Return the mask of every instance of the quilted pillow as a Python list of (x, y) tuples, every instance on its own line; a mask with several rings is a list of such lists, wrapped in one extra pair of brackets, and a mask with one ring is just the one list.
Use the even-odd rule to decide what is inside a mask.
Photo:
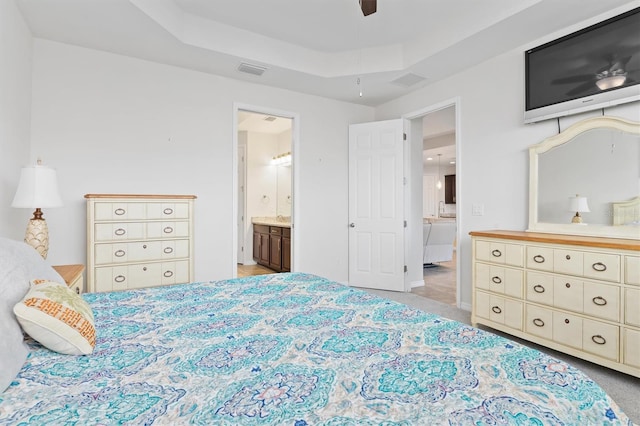
[(60, 353), (74, 355), (84, 355), (92, 353), (95, 343), (95, 332), (93, 312), (87, 302), (64, 284), (46, 280), (32, 280), (30, 289), (22, 301), (15, 305), (14, 312), (24, 331), (34, 339), (47, 348)]

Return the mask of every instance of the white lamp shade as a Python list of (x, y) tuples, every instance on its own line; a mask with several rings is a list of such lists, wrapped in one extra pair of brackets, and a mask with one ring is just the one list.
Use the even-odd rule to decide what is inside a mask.
[(18, 187), (12, 203), (12, 207), (21, 208), (42, 208), (59, 207), (63, 205), (58, 189), (57, 176), (55, 169), (40, 165), (35, 165), (22, 168)]
[(587, 198), (585, 197), (580, 196), (577, 196), (573, 197), (569, 197), (570, 202), (569, 211), (574, 212), (590, 212), (587, 202)]

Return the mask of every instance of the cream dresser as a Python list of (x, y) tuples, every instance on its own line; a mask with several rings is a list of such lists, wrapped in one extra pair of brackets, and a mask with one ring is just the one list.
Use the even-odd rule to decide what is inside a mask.
[(193, 269), (193, 205), (196, 197), (192, 195), (153, 195), (87, 194), (87, 282), (87, 292), (114, 291), (191, 282), (194, 276)]
[(473, 257), (473, 294), (472, 323), (485, 325), (504, 332), (640, 378), (640, 241), (635, 240), (510, 231), (471, 232)]

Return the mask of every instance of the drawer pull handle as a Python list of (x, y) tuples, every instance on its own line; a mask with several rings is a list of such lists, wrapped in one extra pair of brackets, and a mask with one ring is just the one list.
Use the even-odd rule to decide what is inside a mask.
[(571, 260), (571, 256), (570, 255), (566, 255), (566, 260)]
[(171, 208), (165, 208), (163, 211), (163, 212), (165, 215), (169, 215), (173, 214), (173, 209)]
[(171, 247), (165, 247), (163, 250), (165, 254), (169, 254), (173, 252), (173, 248)]
[(115, 214), (121, 216), (119, 215), (124, 215), (126, 213), (125, 209), (119, 208), (114, 211)]
[(76, 294), (80, 295), (78, 294), (82, 293), (80, 291), (80, 289), (81, 288), (77, 287), (75, 289)]
[(173, 232), (173, 228), (168, 226), (163, 229), (163, 232), (168, 234)]
[(537, 293), (543, 293), (545, 292), (545, 288), (541, 285), (538, 284), (533, 287), (533, 290)]
[(120, 236), (125, 235), (126, 232), (125, 229), (121, 228), (119, 228), (114, 231), (115, 235)]
[(603, 336), (599, 335), (595, 335), (591, 337), (591, 339), (595, 344), (602, 345), (606, 344), (606, 340)]
[(607, 300), (600, 296), (599, 296), (592, 298), (593, 303), (599, 306), (604, 306), (607, 304)]
[(570, 288), (571, 286), (571, 284), (570, 283), (566, 283), (565, 286), (566, 288)]
[(544, 256), (540, 255), (535, 255), (533, 258), (534, 262), (539, 263), (544, 263), (545, 261), (545, 260)]
[(501, 257), (502, 255), (501, 251), (497, 249), (495, 249), (491, 252), (492, 256), (497, 257)]
[(570, 322), (570, 320), (568, 319), (566, 319), (564, 320), (565, 324), (569, 324)]
[(142, 267), (143, 271), (147, 272), (145, 271), (147, 271), (147, 267), (143, 267), (143, 269)]
[(595, 271), (602, 272), (607, 270), (607, 269), (606, 265), (600, 262), (597, 262), (593, 264), (592, 267)]
[(122, 275), (119, 275), (114, 278), (114, 280), (115, 282), (120, 283), (124, 282), (126, 278)]
[(121, 250), (118, 250), (113, 254), (117, 257), (122, 257), (126, 254), (125, 251), (120, 249)]
[(497, 314), (501, 314), (502, 311), (500, 307), (496, 306), (493, 306), (492, 309), (493, 312)]
[(538, 327), (543, 327), (545, 325), (543, 320), (539, 318), (536, 318), (532, 320), (533, 324), (537, 326)]
[(497, 276), (493, 276), (495, 277), (492, 277), (492, 281), (496, 284), (501, 284), (502, 282), (501, 278)]
[(168, 270), (163, 273), (164, 277), (171, 277), (173, 276), (173, 272), (169, 270)]
[(142, 249), (146, 249), (147, 247), (147, 246), (145, 243), (142, 247), (144, 248)]

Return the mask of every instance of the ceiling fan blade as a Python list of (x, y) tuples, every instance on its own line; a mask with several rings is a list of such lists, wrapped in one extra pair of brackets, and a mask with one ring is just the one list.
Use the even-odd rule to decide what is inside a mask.
[(595, 75), (593, 74), (584, 74), (580, 75), (576, 75), (552, 80), (551, 84), (563, 84), (576, 83), (588, 81), (594, 79)]
[(593, 86), (595, 86), (595, 85), (594, 81), (588, 81), (574, 88), (566, 93), (567, 96), (571, 96), (579, 94), (587, 90)]
[(365, 17), (376, 12), (377, 10), (377, 0), (359, 0), (361, 9)]

